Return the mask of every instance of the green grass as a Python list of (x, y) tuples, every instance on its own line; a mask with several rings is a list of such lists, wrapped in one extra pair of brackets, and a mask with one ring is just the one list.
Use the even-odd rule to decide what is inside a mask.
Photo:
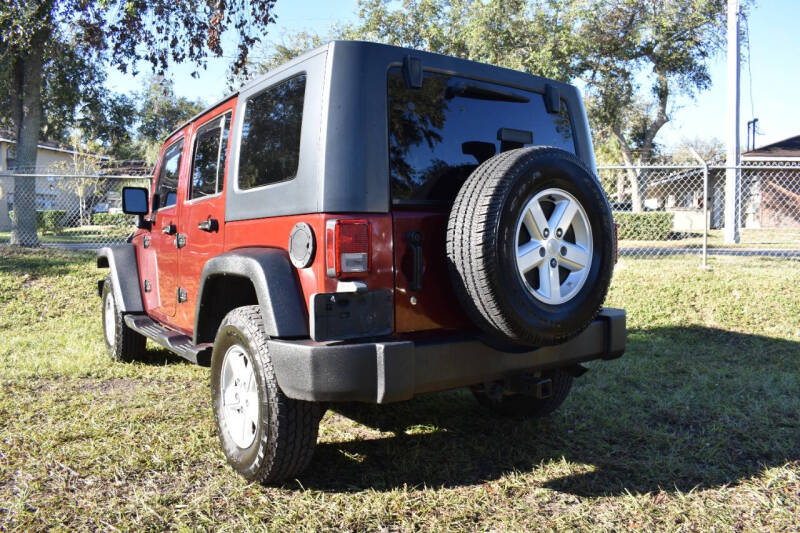
[[(800, 229), (792, 229), (782, 228), (780, 229), (740, 229), (740, 243), (735, 245), (725, 245), (724, 240), (724, 230), (708, 230), (708, 248), (736, 248), (782, 250), (800, 250)], [(703, 242), (702, 232), (690, 233), (673, 234), (669, 240), (642, 240), (624, 239), (619, 241), (620, 248), (642, 247), (665, 248), (701, 247)]]
[[(40, 243), (51, 244), (87, 243), (100, 242), (123, 242), (126, 237), (135, 229), (131, 226), (118, 226), (110, 225), (106, 226), (94, 225), (84, 225), (84, 226), (65, 228), (56, 234), (38, 232)], [(12, 232), (0, 232), (0, 244), (9, 243)]]
[(91, 255), (52, 252), (21, 252), (0, 248), (0, 529), (28, 531), (49, 529), (156, 530), (168, 529), (409, 531), (428, 530), (528, 531), (533, 530), (798, 530), (800, 523), (800, 267), (797, 262), (770, 259), (713, 257), (710, 272), (681, 257), (620, 260), (608, 303), (628, 309), (630, 334), (627, 355), (611, 362), (593, 362), (559, 412), (542, 421), (505, 421), (488, 415), (463, 391), (426, 395), (409, 402), (389, 406), (343, 405), (329, 411), (322, 423), (318, 448), (310, 469), (297, 480), (271, 487), (247, 484), (227, 466), (219, 448), (210, 411), (207, 368), (193, 366), (151, 346), (146, 363), (114, 364), (107, 359), (102, 342), (96, 282), (103, 274), (94, 269)]

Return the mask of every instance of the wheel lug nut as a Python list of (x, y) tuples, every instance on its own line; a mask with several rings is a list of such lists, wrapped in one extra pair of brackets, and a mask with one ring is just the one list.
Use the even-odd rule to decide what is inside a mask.
[(545, 228), (543, 231), (543, 235), (545, 238), (549, 237), (550, 231), (549, 233), (549, 229)]
[(539, 250), (540, 257), (544, 257), (546, 255), (546, 251), (544, 247), (541, 247)]
[(554, 258), (550, 260), (550, 266), (554, 268), (557, 266), (557, 262)]
[(562, 246), (560, 250), (560, 252), (562, 256), (566, 256), (567, 254), (567, 248), (564, 246)]
[(559, 228), (556, 232), (556, 236), (559, 238), (561, 238), (563, 234), (563, 233), (562, 229)]

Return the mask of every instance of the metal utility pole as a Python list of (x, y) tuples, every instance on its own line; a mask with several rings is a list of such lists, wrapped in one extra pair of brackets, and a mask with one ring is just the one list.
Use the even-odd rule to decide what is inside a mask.
[(707, 252), (709, 223), (708, 210), (709, 188), (709, 170), (708, 165), (705, 161), (694, 148), (690, 146), (691, 153), (702, 167), (703, 173), (703, 226), (702, 263), (702, 268), (707, 268)]
[(739, 132), (740, 110), (740, 95), (739, 91), (740, 79), (739, 15), (739, 0), (728, 0), (727, 27), (727, 60), (728, 96), (727, 100), (728, 118), (727, 153), (726, 163), (724, 227), (724, 244), (734, 244), (740, 241), (738, 224), (739, 194), (739, 162), (740, 136)]

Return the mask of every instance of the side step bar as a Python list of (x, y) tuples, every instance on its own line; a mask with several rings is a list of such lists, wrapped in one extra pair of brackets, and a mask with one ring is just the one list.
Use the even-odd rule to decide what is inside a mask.
[(161, 326), (146, 315), (136, 314), (129, 314), (124, 316), (124, 320), (128, 327), (157, 343), (168, 350), (196, 364), (206, 365), (210, 364), (210, 357), (213, 344), (205, 343), (194, 345), (190, 337)]

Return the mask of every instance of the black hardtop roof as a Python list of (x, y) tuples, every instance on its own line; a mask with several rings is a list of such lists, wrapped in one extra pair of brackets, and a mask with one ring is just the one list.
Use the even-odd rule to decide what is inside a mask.
[(311, 57), (335, 48), (348, 48), (351, 52), (366, 51), (374, 49), (392, 50), (397, 53), (398, 60), (409, 55), (420, 59), (424, 68), (432, 63), (435, 68), (495, 80), (500, 83), (521, 84), (526, 85), (524, 79), (546, 81), (557, 86), (572, 87), (569, 84), (506, 68), (461, 58), (430, 52), (367, 41), (345, 40), (333, 40), (325, 44), (302, 54), (244, 83), (241, 87), (185, 121), (175, 128), (167, 135), (166, 139), (170, 138), (193, 121), (232, 98), (236, 97), (240, 92), (300, 63)]

